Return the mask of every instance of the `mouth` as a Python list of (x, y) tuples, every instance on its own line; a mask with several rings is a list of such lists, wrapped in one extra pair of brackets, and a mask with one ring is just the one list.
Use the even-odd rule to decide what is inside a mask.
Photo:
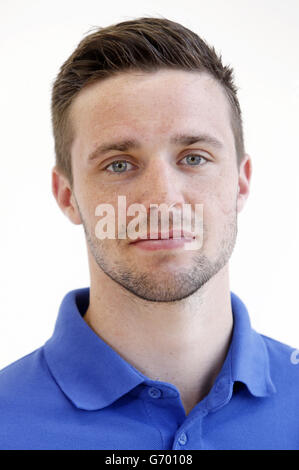
[(138, 238), (130, 242), (130, 245), (135, 247), (139, 249), (150, 251), (159, 250), (166, 250), (182, 248), (184, 247), (185, 243), (189, 243), (196, 238), (192, 233), (188, 232), (183, 232), (179, 233), (179, 231), (169, 230), (170, 231), (165, 233), (157, 232), (152, 234), (148, 233), (146, 237), (142, 238)]

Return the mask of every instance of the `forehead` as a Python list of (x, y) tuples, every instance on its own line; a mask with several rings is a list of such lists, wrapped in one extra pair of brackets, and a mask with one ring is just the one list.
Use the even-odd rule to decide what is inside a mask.
[(175, 70), (160, 70), (156, 72), (145, 73), (141, 72), (123, 72), (109, 78), (95, 82), (82, 89), (73, 102), (70, 109), (70, 117), (74, 134), (74, 140), (82, 142), (87, 140), (90, 145), (101, 140), (101, 136), (115, 137), (115, 133), (132, 131), (149, 139), (157, 139), (169, 132), (187, 130), (188, 126), (195, 127), (201, 132), (212, 132), (223, 140), (233, 140), (230, 115), (230, 104), (223, 88), (215, 79), (206, 73)]

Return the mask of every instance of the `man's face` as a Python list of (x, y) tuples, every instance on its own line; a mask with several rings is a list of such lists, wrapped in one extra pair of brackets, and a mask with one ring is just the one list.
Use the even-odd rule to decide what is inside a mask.
[[(194, 293), (221, 269), (226, 265), (233, 250), (237, 233), (238, 194), (238, 174), (233, 133), (231, 127), (229, 103), (220, 85), (206, 73), (164, 70), (149, 74), (132, 72), (126, 73), (92, 84), (81, 91), (72, 104), (71, 115), (74, 131), (74, 138), (71, 149), (73, 176), (73, 202), (77, 209), (77, 214), (84, 226), (92, 269), (101, 269), (117, 283), (140, 298), (155, 301), (171, 301), (183, 299)], [(114, 207), (116, 228), (118, 221), (117, 210), (118, 196), (125, 196), (127, 207), (134, 203), (143, 204), (150, 218), (150, 205), (163, 203), (177, 207), (190, 204), (194, 213), (195, 204), (203, 204), (203, 244), (199, 250), (187, 250), (182, 248), (148, 251), (140, 248), (141, 244), (134, 244), (130, 238), (122, 239), (113, 239), (99, 240), (94, 231), (99, 218), (94, 211), (99, 204), (110, 204)], [(94, 154), (95, 149), (103, 144), (132, 139), (140, 141), (140, 147)], [(218, 144), (204, 140), (193, 144), (171, 143), (171, 138), (178, 134), (211, 136)], [(91, 153), (95, 158), (89, 160)]]

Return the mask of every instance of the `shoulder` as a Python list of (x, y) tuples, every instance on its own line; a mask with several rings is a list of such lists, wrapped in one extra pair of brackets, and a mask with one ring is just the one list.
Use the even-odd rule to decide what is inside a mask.
[(37, 349), (13, 362), (7, 366), (0, 370), (0, 396), (19, 387), (26, 387), (26, 385), (32, 384), (34, 380), (39, 378), (41, 374), (44, 374), (46, 370), (43, 355), (42, 347)]
[(25, 412), (26, 410), (30, 411), (38, 403), (40, 405), (44, 397), (46, 398), (49, 392), (57, 387), (52, 378), (44, 357), (43, 348), (42, 346), (10, 364), (0, 371), (0, 412), (2, 416), (8, 415), (17, 407)]
[[(299, 352), (299, 344), (297, 348), (286, 343), (280, 341), (272, 337), (262, 334), (260, 335), (264, 342), (267, 348), (269, 355), (273, 360), (284, 361), (289, 360), (287, 361), (291, 362), (291, 355), (293, 358), (295, 351)], [(298, 355), (298, 363), (299, 361), (299, 353)]]
[(55, 381), (52, 377), (46, 362), (43, 351), (43, 346), (22, 357), (0, 370), (0, 449), (24, 449), (39, 448), (38, 445), (46, 445), (43, 439), (47, 425), (56, 413), (61, 413), (63, 397)]
[[(259, 334), (263, 340), (268, 352), (270, 373), (274, 383), (279, 388), (286, 390), (291, 394), (293, 390), (297, 394), (297, 388), (299, 385), (299, 346), (297, 348), (273, 338), (262, 334)], [(299, 392), (298, 397), (299, 399)]]
[(0, 430), (1, 428), (1, 423), (9, 422), (16, 414), (20, 418), (31, 414), (32, 410), (36, 410), (41, 407), (53, 389), (57, 388), (52, 378), (43, 354), (43, 347), (41, 347), (24, 356), (0, 370)]

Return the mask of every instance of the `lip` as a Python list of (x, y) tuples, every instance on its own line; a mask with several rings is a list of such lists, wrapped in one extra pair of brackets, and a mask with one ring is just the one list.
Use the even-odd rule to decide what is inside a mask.
[(162, 250), (168, 250), (172, 249), (183, 248), (185, 244), (195, 239), (194, 235), (189, 232), (185, 232), (185, 234), (181, 231), (181, 238), (173, 238), (173, 230), (169, 230), (168, 234), (164, 234), (165, 238), (162, 238), (161, 232), (152, 233), (152, 238), (150, 238), (150, 233), (147, 234), (148, 238), (138, 238), (129, 244), (136, 246), (140, 249), (149, 251)]
[(192, 239), (180, 238), (182, 239), (172, 239), (158, 240), (160, 239), (154, 240), (142, 240), (135, 243), (133, 243), (130, 245), (136, 247), (136, 249), (147, 250), (145, 251), (167, 250), (172, 250), (182, 248), (184, 248), (184, 245), (192, 241)]
[(156, 232), (152, 233), (152, 238), (150, 238), (150, 232), (147, 233), (147, 238), (142, 238), (138, 237), (137, 239), (130, 242), (130, 244), (134, 244), (142, 242), (151, 241), (155, 240), (156, 241), (160, 240), (163, 241), (167, 241), (171, 240), (178, 241), (183, 240), (187, 241), (190, 240), (190, 241), (195, 238), (193, 234), (190, 232), (185, 231), (181, 230), (181, 233), (179, 238), (176, 233), (176, 238), (173, 238), (173, 234), (174, 230), (172, 229), (166, 233)]

